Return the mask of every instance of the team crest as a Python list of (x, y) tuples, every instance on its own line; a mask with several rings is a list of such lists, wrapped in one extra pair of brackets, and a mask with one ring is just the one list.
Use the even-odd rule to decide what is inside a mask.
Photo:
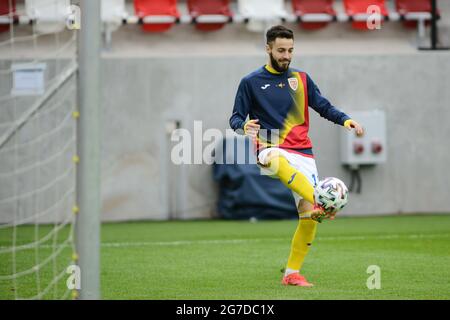
[(295, 91), (298, 89), (298, 79), (296, 78), (289, 78), (288, 81), (290, 88)]

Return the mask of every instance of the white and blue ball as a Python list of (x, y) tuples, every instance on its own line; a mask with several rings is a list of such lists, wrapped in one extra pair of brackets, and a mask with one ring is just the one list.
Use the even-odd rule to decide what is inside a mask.
[(344, 208), (348, 201), (348, 189), (344, 183), (340, 179), (333, 177), (328, 177), (319, 181), (319, 182), (315, 188), (314, 193), (316, 204), (320, 205), (327, 213), (336, 213)]

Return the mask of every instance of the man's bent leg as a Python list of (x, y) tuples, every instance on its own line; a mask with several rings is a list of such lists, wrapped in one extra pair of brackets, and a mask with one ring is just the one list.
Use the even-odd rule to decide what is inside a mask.
[(281, 154), (277, 151), (272, 151), (268, 154), (266, 163), (270, 171), (272, 171), (282, 182), (287, 187), (299, 195), (308, 202), (313, 205), (314, 203), (314, 187), (305, 175), (299, 171), (289, 164), (288, 160)]

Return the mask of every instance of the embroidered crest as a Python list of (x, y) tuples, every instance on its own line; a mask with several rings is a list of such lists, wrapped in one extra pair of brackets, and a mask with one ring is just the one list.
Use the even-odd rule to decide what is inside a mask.
[(295, 91), (298, 89), (298, 79), (296, 78), (288, 78), (288, 82), (291, 89)]

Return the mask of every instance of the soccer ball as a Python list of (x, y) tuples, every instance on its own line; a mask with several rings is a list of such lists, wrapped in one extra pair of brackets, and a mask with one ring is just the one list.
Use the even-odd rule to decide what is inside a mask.
[(327, 213), (336, 213), (344, 208), (348, 201), (348, 189), (342, 181), (337, 178), (333, 177), (327, 177), (320, 181), (317, 185), (314, 190), (314, 195), (316, 203), (322, 207)]

